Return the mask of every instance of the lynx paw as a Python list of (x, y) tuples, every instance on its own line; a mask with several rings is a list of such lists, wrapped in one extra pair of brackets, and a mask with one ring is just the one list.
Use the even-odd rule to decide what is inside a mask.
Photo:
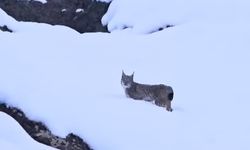
[(173, 110), (172, 108), (167, 108), (166, 110), (170, 112), (174, 111)]

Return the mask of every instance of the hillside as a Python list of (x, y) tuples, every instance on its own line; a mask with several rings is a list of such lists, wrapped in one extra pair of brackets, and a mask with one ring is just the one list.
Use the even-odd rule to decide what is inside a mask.
[[(250, 22), (248, 18), (250, 2), (243, 0), (238, 1), (212, 0), (206, 0), (202, 3), (197, 0), (178, 1), (161, 0), (151, 1), (113, 0), (107, 12), (102, 18), (102, 22), (111, 33), (90, 33), (80, 34), (74, 30), (63, 26), (52, 26), (47, 24), (27, 22), (18, 22), (0, 10), (0, 26), (7, 25), (14, 33), (0, 32), (0, 66), (1, 70), (0, 79), (0, 100), (9, 104), (21, 108), (30, 119), (41, 121), (56, 135), (64, 137), (71, 133), (77, 134), (95, 150), (138, 150), (143, 149), (170, 150), (219, 150), (223, 149), (232, 150), (238, 149), (243, 150), (250, 149), (248, 142), (250, 138), (250, 122), (247, 117), (250, 112), (248, 108), (250, 99), (249, 92), (250, 35)], [(167, 112), (165, 109), (143, 101), (137, 101), (127, 98), (120, 83), (122, 70), (129, 74), (135, 71), (135, 82), (150, 84), (165, 84), (173, 87), (175, 94), (172, 104), (174, 112)], [(16, 138), (24, 134), (21, 129), (10, 135), (11, 131), (4, 127), (10, 125), (18, 129), (18, 124), (0, 112), (1, 125), (0, 130), (0, 143), (8, 148), (33, 149), (30, 145), (23, 142), (14, 142), (24, 140), (31, 143), (31, 139)], [(40, 145), (35, 145), (41, 149)]]

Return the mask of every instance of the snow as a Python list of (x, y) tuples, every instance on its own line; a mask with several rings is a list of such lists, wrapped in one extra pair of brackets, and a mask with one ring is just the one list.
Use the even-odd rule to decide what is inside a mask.
[[(102, 21), (109, 26), (110, 33), (94, 33), (79, 34), (72, 30), (65, 27), (42, 24), (17, 22), (0, 10), (0, 24), (6, 24), (16, 32), (13, 34), (0, 31), (0, 66), (1, 70), (0, 81), (0, 96), (4, 101), (21, 108), (32, 119), (42, 121), (57, 135), (64, 136), (71, 132), (78, 134), (96, 150), (136, 150), (140, 149), (175, 150), (185, 149), (200, 150), (219, 150), (223, 149), (232, 150), (238, 149), (245, 150), (250, 149), (248, 142), (250, 137), (249, 103), (249, 90), (250, 36), (250, 23), (247, 17), (250, 12), (245, 8), (249, 8), (249, 1), (203, 1), (203, 3), (194, 0), (186, 1), (147, 1), (113, 0), (109, 9)], [(171, 114), (164, 109), (143, 101), (135, 101), (126, 97), (120, 82), (122, 70), (129, 74), (135, 71), (135, 81), (147, 84), (155, 84), (162, 83), (172, 86), (175, 92), (175, 96), (172, 104), (174, 110)], [(16, 148), (16, 144), (13, 140), (20, 131), (10, 134), (0, 127), (0, 143)], [(140, 33), (148, 33), (165, 24), (172, 24), (176, 26), (151, 34), (136, 34)], [(12, 124), (16, 130), (18, 126), (13, 120), (9, 123), (7, 115), (0, 116), (2, 126)], [(128, 29), (120, 30), (127, 26)], [(26, 144), (22, 146), (30, 146)]]
[(108, 3), (112, 1), (113, 0), (95, 0), (97, 1), (104, 2)]
[(84, 12), (84, 9), (80, 8), (78, 8), (78, 10), (77, 8), (75, 12), (78, 13)]
[(33, 0), (36, 1), (40, 2), (44, 4), (45, 3), (47, 3), (47, 0)]
[[(43, 4), (47, 3), (47, 0), (28, 0), (29, 1), (35, 1), (43, 3)], [(26, 1), (26, 0), (22, 0), (22, 1)]]
[(62, 9), (61, 12), (66, 12), (68, 10), (66, 9)]
[[(9, 16), (1, 9), (0, 10), (0, 26), (7, 25), (13, 31), (17, 33), (31, 33), (38, 32), (46, 36), (52, 32), (57, 35), (60, 34), (61, 30), (64, 30), (64, 32), (77, 33), (77, 32), (67, 27), (59, 25), (52, 26), (48, 26), (48, 25), (44, 23), (22, 22), (18, 22), (13, 18)], [(44, 38), (46, 38), (45, 36)]]
[(250, 2), (246, 0), (237, 0), (239, 1), (231, 0), (202, 0), (204, 1), (196, 0), (153, 0), (155, 1), (147, 0), (113, 0), (107, 12), (102, 19), (102, 23), (108, 26), (109, 31), (120, 30), (126, 27), (132, 28), (134, 32), (139, 33), (148, 33), (154, 31), (159, 28), (163, 27), (167, 25), (180, 25), (199, 20), (204, 20), (208, 22), (223, 22), (228, 21), (231, 23), (232, 20), (236, 21), (244, 20), (249, 18), (249, 10)]
[(42, 144), (40, 144), (35, 141), (29, 136), (27, 134), (15, 120), (5, 114), (1, 112), (0, 113), (0, 123), (1, 121), (0, 128), (1, 129), (0, 132), (1, 136), (0, 137), (0, 141), (1, 149), (12, 150), (23, 150), (27, 149), (46, 150), (55, 150), (55, 149)]

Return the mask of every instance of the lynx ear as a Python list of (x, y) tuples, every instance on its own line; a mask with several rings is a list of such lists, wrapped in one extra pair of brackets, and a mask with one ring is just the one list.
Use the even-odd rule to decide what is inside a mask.
[(131, 76), (134, 77), (134, 71)]

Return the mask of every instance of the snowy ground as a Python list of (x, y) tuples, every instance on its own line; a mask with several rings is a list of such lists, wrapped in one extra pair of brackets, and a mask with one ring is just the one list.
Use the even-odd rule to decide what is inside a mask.
[(55, 149), (42, 144), (38, 143), (31, 138), (21, 127), (15, 120), (5, 114), (1, 112), (0, 113), (0, 123), (1, 121), (0, 128), (0, 134), (1, 132), (0, 141), (1, 149), (8, 150), (27, 150), (31, 149), (40, 150), (57, 150)]
[[(213, 0), (201, 2), (194, 0), (185, 1), (179, 0), (175, 2), (159, 0), (153, 2), (145, 1), (141, 6), (141, 1), (123, 0), (114, 0), (109, 10), (102, 21), (108, 24), (111, 34), (100, 33), (80, 34), (66, 27), (41, 24), (16, 22), (8, 17), (4, 12), (0, 11), (0, 25), (7, 24), (15, 33), (0, 32), (0, 96), (2, 100), (21, 108), (32, 119), (43, 121), (56, 134), (64, 136), (71, 132), (78, 134), (96, 150), (136, 150), (140, 149), (173, 150), (189, 149), (194, 150), (233, 150), (237, 149), (246, 150), (250, 149), (248, 142), (250, 138), (249, 102), (250, 73), (249, 69), (250, 59), (250, 22), (248, 18), (250, 13), (248, 9), (250, 5), (248, 1), (217, 1)], [(164, 83), (173, 87), (175, 94), (173, 105), (174, 112), (170, 113), (164, 109), (142, 101), (136, 101), (126, 98), (120, 82), (122, 68), (128, 74), (135, 71), (135, 78), (136, 82), (151, 84)], [(0, 113), (1, 124), (0, 133), (1, 143), (21, 149), (24, 143), (14, 140), (24, 133), (14, 121)], [(151, 32), (168, 24), (178, 24), (174, 27), (150, 34), (138, 34)], [(20, 129), (10, 135), (2, 126), (10, 125)], [(130, 28), (121, 31), (125, 26)], [(26, 140), (33, 142), (30, 138)]]

